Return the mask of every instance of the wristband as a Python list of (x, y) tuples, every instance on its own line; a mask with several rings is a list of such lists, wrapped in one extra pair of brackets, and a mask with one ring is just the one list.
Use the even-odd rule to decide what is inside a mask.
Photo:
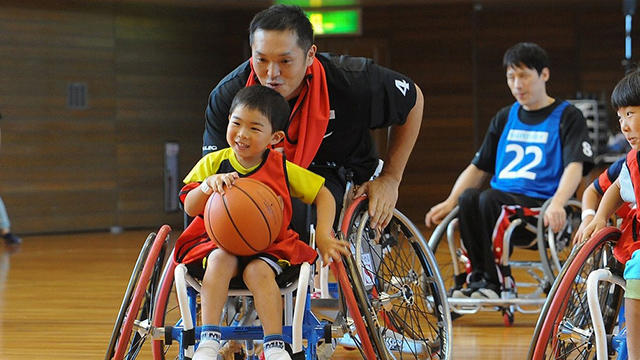
[(581, 215), (581, 220), (583, 221), (589, 216), (595, 216), (596, 212), (596, 210), (592, 209), (583, 209)]
[(205, 182), (204, 180), (199, 187), (202, 192), (207, 195), (211, 195), (213, 191), (213, 190), (207, 183), (205, 178)]

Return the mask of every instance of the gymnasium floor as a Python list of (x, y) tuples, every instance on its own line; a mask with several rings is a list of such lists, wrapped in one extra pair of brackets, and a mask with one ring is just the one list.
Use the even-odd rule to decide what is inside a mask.
[[(128, 231), (118, 235), (106, 233), (93, 233), (47, 236), (25, 236), (24, 243), (19, 249), (9, 249), (0, 245), (0, 359), (102, 359), (130, 273), (140, 248), (149, 231)], [(468, 315), (454, 321), (454, 359), (524, 359), (527, 353), (530, 339), (537, 316), (516, 314), (515, 326), (509, 328), (504, 327), (501, 314), (495, 312), (484, 312), (474, 315)], [(340, 350), (333, 357), (337, 359), (360, 359), (359, 353)]]

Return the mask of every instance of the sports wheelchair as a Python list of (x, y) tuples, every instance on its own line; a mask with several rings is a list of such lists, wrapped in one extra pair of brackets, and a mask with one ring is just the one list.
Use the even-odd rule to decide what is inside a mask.
[[(366, 197), (359, 197), (343, 208), (339, 238), (350, 242), (352, 255), (330, 265), (337, 284), (329, 284), (327, 274), (320, 270), (323, 307), (327, 302), (335, 304), (335, 313), (329, 318), (320, 320), (316, 315), (310, 293), (314, 271), (313, 264), (301, 264), (298, 278), (281, 285), (285, 306), (283, 336), (291, 346), (294, 358), (325, 359), (330, 357), (335, 343), (356, 347), (366, 359), (449, 359), (451, 355), (451, 320), (443, 283), (434, 258), (420, 232), (403, 214), (396, 210), (390, 223), (380, 234), (369, 226)], [(165, 260), (170, 228), (165, 224), (156, 234), (150, 234), (143, 246), (133, 272), (117, 317), (105, 359), (133, 359), (144, 352), (143, 345), (147, 339), (152, 342), (151, 351), (154, 359), (186, 359), (192, 356), (200, 336), (200, 324), (199, 281), (190, 275), (183, 264), (174, 264), (172, 254)], [(235, 358), (257, 359), (256, 345), (264, 336), (249, 293), (245, 289), (229, 290), (230, 297), (224, 310), (221, 329), (223, 343), (229, 340), (244, 341), (246, 345), (233, 354)], [(332, 285), (337, 290), (334, 298), (328, 298)], [(312, 230), (310, 244), (314, 242)]]
[[(454, 290), (462, 288), (471, 269), (457, 226), (458, 222), (458, 206), (434, 229), (428, 243), (429, 247), (436, 256), (446, 289), (448, 289), (448, 302), (454, 318), (480, 311), (501, 311), (505, 326), (513, 325), (515, 312), (528, 313), (537, 313), (545, 302), (545, 296), (571, 251), (573, 234), (578, 228), (581, 221), (581, 205), (579, 201), (571, 199), (566, 206), (567, 219), (563, 228), (557, 234), (544, 225), (543, 216), (550, 203), (550, 198), (539, 208), (530, 209), (517, 207), (509, 218), (508, 226), (504, 228), (504, 235), (501, 243), (494, 240), (494, 254), (500, 254), (495, 259), (501, 284), (500, 299), (451, 298)], [(516, 284), (512, 275), (513, 270), (523, 269), (529, 277), (529, 282), (520, 281)], [(526, 253), (517, 260), (511, 259), (511, 251), (512, 247), (533, 250)], [(518, 289), (527, 289), (522, 292)]]
[(613, 249), (622, 233), (614, 227), (608, 227), (601, 230), (580, 246), (574, 248), (557, 278), (537, 321), (527, 359), (626, 359), (626, 332), (624, 326), (623, 298), (624, 294), (623, 266), (613, 257)]

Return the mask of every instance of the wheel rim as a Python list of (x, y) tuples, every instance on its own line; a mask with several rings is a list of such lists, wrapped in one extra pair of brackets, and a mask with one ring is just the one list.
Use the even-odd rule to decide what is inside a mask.
[(342, 230), (348, 232), (352, 248), (358, 246), (357, 238), (364, 239), (358, 243), (361, 248), (360, 268), (363, 275), (363, 281), (367, 294), (379, 320), (379, 332), (383, 334), (386, 347), (397, 358), (444, 358), (446, 344), (441, 343), (445, 337), (441, 311), (435, 304), (447, 300), (440, 299), (433, 274), (426, 274), (424, 269), (429, 269), (425, 256), (418, 242), (414, 240), (409, 230), (395, 216), (378, 240), (368, 225), (368, 215), (366, 211), (366, 203), (361, 203), (357, 213), (362, 215), (353, 217), (347, 228)]
[[(606, 235), (601, 237), (596, 236), (583, 246), (579, 253), (568, 265), (568, 269), (563, 276), (548, 311), (540, 332), (534, 356), (535, 359), (591, 359), (595, 354), (595, 343), (592, 324), (586, 299), (586, 280), (591, 271), (601, 268), (611, 268), (616, 272), (618, 266), (613, 255), (613, 244)], [(600, 283), (598, 290), (601, 310), (609, 333), (614, 324), (622, 297), (621, 290), (608, 283)]]

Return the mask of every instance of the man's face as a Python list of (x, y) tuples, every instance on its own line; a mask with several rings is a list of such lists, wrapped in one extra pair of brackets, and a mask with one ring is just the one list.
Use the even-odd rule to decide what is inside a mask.
[(543, 68), (540, 74), (534, 69), (529, 68), (526, 66), (522, 65), (517, 67), (513, 66), (508, 67), (506, 72), (507, 82), (513, 96), (526, 110), (537, 110), (547, 105), (545, 101), (547, 96), (546, 91), (546, 82), (549, 78), (549, 68)]
[(307, 67), (312, 64), (316, 49), (315, 44), (307, 51), (303, 50), (297, 43), (298, 37), (295, 32), (288, 30), (279, 31), (257, 29), (253, 35), (253, 41), (251, 45), (254, 70), (261, 84), (274, 89), (287, 100), (296, 97), (300, 92)]

